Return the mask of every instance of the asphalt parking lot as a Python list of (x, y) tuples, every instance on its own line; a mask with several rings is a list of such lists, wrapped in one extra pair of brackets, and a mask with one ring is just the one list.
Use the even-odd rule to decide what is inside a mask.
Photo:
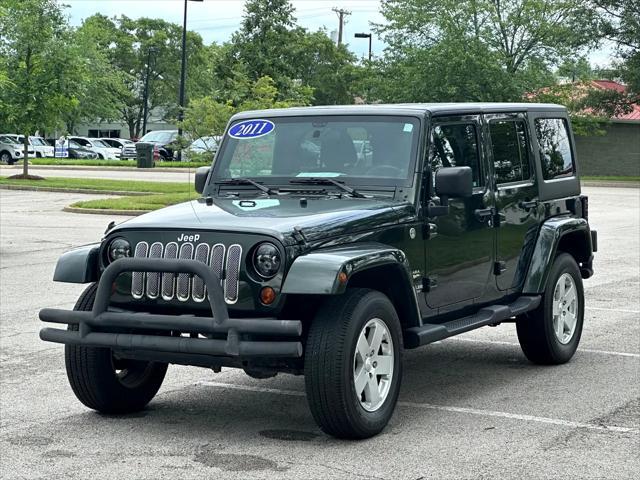
[(97, 478), (101, 479), (156, 478), (376, 478), (392, 479), (449, 478), (637, 478), (640, 465), (640, 188), (585, 188), (590, 197), (591, 226), (600, 232), (595, 277), (585, 282), (586, 301), (585, 328), (580, 349), (570, 364), (544, 368), (528, 363), (518, 347), (514, 324), (485, 329), (406, 353), (406, 365), (399, 406), (387, 429), (374, 439), (358, 442), (337, 441), (323, 434), (314, 423), (305, 400), (303, 379), (285, 375), (260, 382), (228, 368), (219, 374), (196, 368), (171, 366), (161, 392), (144, 412), (132, 416), (106, 417), (86, 409), (74, 397), (65, 377), (63, 347), (39, 341), (37, 313), (41, 307), (72, 307), (83, 286), (52, 283), (51, 276), (58, 255), (69, 248), (99, 239), (111, 217), (65, 213), (60, 209), (85, 195), (0, 190), (0, 478)]

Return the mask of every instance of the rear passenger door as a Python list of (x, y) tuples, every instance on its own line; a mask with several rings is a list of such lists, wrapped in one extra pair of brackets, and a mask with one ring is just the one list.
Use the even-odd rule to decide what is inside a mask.
[(493, 168), (496, 215), (494, 221), (497, 233), (496, 248), (496, 260), (493, 267), (497, 288), (501, 291), (507, 291), (518, 288), (523, 282), (536, 238), (539, 218), (539, 201), (533, 162), (534, 156), (526, 114), (521, 113), (485, 115), (488, 128), (488, 139), (489, 157)]
[[(491, 222), (493, 201), (488, 179), (488, 170), (482, 146), (482, 124), (480, 115), (467, 115), (457, 117), (433, 118), (428, 157), (433, 179), (440, 168), (470, 166), (473, 176), (473, 195), (467, 198), (452, 198), (449, 202), (449, 214), (430, 219), (435, 234), (425, 243), (428, 287), (425, 300), (431, 309), (438, 309), (441, 313), (462, 308), (475, 302), (483, 296), (492, 274), (494, 246), (494, 234)], [(432, 182), (429, 194), (434, 195)]]

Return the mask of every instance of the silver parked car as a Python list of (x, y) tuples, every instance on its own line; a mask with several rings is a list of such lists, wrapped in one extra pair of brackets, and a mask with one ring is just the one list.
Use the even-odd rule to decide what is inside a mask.
[[(24, 157), (24, 147), (17, 139), (9, 135), (0, 135), (0, 162), (11, 165)], [(33, 157), (36, 153), (31, 145), (28, 148), (28, 156)]]

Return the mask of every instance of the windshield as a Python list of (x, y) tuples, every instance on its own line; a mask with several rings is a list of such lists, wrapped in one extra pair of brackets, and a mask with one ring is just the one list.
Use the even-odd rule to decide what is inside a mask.
[(35, 146), (47, 146), (46, 142), (40, 137), (30, 137), (30, 143)]
[(94, 147), (105, 148), (110, 148), (112, 147), (105, 142), (101, 140), (91, 140), (91, 143), (92, 141)]
[(143, 136), (139, 141), (146, 142), (170, 143), (174, 138), (176, 134), (170, 131), (158, 131), (156, 132), (150, 132)]
[(10, 144), (18, 144), (18, 142), (17, 138), (13, 137), (5, 136), (0, 136), (0, 141), (1, 143)]
[(72, 148), (80, 149), (83, 148), (80, 144), (73, 140), (70, 140), (69, 143), (69, 147)]
[(206, 150), (215, 148), (217, 145), (217, 143), (213, 137), (203, 137), (193, 142), (191, 146), (193, 148), (204, 149)]
[(412, 178), (419, 134), (419, 118), (404, 116), (320, 116), (286, 117), (238, 121), (231, 125), (222, 146), (223, 150), (216, 163), (215, 178), (239, 178), (243, 177), (260, 178), (262, 182), (277, 183), (285, 179), (311, 177), (345, 177), (349, 183), (379, 185), (407, 184)]

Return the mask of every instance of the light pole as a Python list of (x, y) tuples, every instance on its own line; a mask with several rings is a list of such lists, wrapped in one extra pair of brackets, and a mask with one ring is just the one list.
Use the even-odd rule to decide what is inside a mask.
[[(201, 2), (204, 0), (184, 0), (184, 14), (182, 36), (182, 49), (181, 70), (181, 74), (179, 92), (179, 105), (178, 120), (179, 124), (178, 131), (178, 136), (182, 136), (182, 129), (180, 125), (184, 117), (185, 97), (186, 69), (186, 48), (187, 26), (187, 10), (188, 1), (196, 1)], [(178, 152), (178, 160), (182, 160), (181, 149)]]
[(373, 60), (372, 59), (372, 34), (370, 33), (356, 33), (354, 38), (368, 38), (369, 42), (369, 61)]
[(153, 47), (148, 48), (148, 53), (147, 64), (145, 82), (144, 93), (143, 118), (142, 137), (146, 134), (147, 127), (148, 109), (149, 85), (150, 81), (151, 69), (151, 63), (152, 55), (158, 52), (157, 48)]

